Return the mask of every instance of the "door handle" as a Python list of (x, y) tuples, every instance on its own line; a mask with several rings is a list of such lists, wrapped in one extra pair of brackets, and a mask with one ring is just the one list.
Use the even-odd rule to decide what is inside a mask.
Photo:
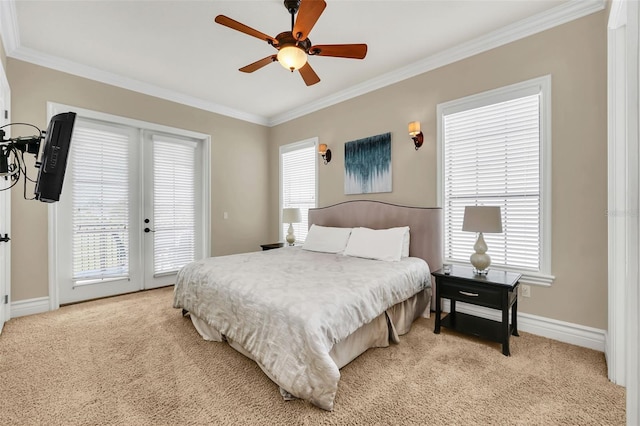
[(7, 236), (9, 235), (5, 233), (3, 238), (1, 235), (0, 238), (0, 242), (9, 242), (11, 238)]
[(155, 230), (151, 230), (150, 228), (146, 227), (145, 229), (144, 227), (144, 232), (147, 233), (151, 232), (155, 232)]

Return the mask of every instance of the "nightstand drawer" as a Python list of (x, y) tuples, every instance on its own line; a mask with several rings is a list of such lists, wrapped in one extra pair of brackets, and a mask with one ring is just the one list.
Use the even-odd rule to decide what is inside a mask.
[(468, 285), (463, 283), (447, 281), (440, 290), (441, 297), (453, 299), (463, 302), (471, 303), (477, 305), (493, 308), (500, 309), (502, 305), (502, 294), (500, 290), (488, 288), (472, 284)]

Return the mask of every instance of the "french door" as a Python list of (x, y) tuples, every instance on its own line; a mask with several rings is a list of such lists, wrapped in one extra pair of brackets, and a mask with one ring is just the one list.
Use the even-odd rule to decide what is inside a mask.
[[(9, 188), (11, 181), (0, 175), (0, 333), (1, 333), (5, 322), (10, 319), (10, 310), (9, 306), (10, 296), (10, 259), (10, 240), (11, 236), (10, 227), (11, 223), (10, 216), (10, 201), (11, 197)], [(9, 123), (9, 113), (10, 91), (7, 79), (1, 64), (0, 67), (0, 126)], [(8, 137), (10, 133), (9, 129), (5, 128)]]
[(205, 140), (161, 130), (146, 129), (139, 123), (115, 123), (77, 115), (62, 196), (56, 208), (55, 265), (59, 304), (74, 302), (158, 287), (173, 284), (178, 270), (188, 262), (204, 257), (207, 253), (206, 212), (208, 208), (204, 172), (206, 168)]
[(9, 190), (1, 191), (8, 188), (9, 180), (5, 181), (4, 177), (0, 177), (0, 333), (1, 333), (5, 322), (9, 319), (9, 309), (10, 271), (10, 241), (8, 240), (10, 233), (10, 194)]
[(9, 180), (5, 181), (4, 177), (0, 177), (0, 333), (1, 333), (5, 322), (9, 319), (9, 307), (8, 303), (9, 299), (10, 281), (10, 241), (5, 238), (10, 238), (10, 190), (1, 190), (9, 188)]
[(144, 194), (144, 235), (143, 240), (145, 288), (152, 288), (174, 284), (176, 272), (188, 262), (203, 257), (197, 248), (203, 246), (204, 233), (200, 231), (198, 212), (203, 212), (202, 197), (198, 197), (199, 183), (202, 179), (202, 164), (199, 160), (201, 151), (198, 142), (191, 139), (180, 138), (176, 136), (144, 132), (146, 182)]

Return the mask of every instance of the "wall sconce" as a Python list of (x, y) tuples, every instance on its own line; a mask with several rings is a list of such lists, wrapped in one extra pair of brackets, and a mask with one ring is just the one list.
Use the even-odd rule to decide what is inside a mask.
[(422, 146), (423, 142), (423, 133), (421, 132), (420, 123), (419, 121), (413, 121), (415, 122), (410, 122), (408, 126), (409, 134), (411, 136), (415, 146), (415, 149), (418, 150)]
[(322, 156), (325, 165), (329, 163), (331, 160), (331, 150), (327, 148), (327, 144), (319, 144), (318, 151), (318, 153)]

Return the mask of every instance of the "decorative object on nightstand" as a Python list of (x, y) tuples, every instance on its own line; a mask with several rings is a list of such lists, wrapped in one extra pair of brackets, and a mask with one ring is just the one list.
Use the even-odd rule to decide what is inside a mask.
[[(509, 340), (511, 335), (518, 336), (517, 323), (517, 302), (519, 281), (521, 274), (511, 272), (494, 270), (490, 271), (485, 275), (477, 275), (471, 267), (451, 265), (449, 274), (442, 269), (432, 273), (436, 280), (436, 307), (434, 333), (439, 334), (442, 326), (461, 332), (467, 333), (502, 344), (502, 354), (510, 356)], [(489, 308), (501, 310), (501, 322), (456, 311), (456, 301)], [(450, 299), (450, 313), (442, 319), (442, 298)], [(509, 310), (511, 310), (511, 323), (509, 319)]]
[(499, 206), (466, 206), (465, 210), (462, 229), (463, 231), (478, 232), (478, 237), (474, 247), (475, 253), (471, 255), (470, 262), (474, 266), (476, 274), (487, 274), (491, 262), (491, 258), (486, 252), (488, 248), (484, 240), (483, 233), (502, 233), (501, 211)]
[(301, 223), (301, 213), (299, 208), (284, 208), (282, 215), (282, 223), (289, 223), (288, 234), (287, 232), (286, 240), (289, 245), (293, 246), (295, 242), (295, 237), (292, 223)]

